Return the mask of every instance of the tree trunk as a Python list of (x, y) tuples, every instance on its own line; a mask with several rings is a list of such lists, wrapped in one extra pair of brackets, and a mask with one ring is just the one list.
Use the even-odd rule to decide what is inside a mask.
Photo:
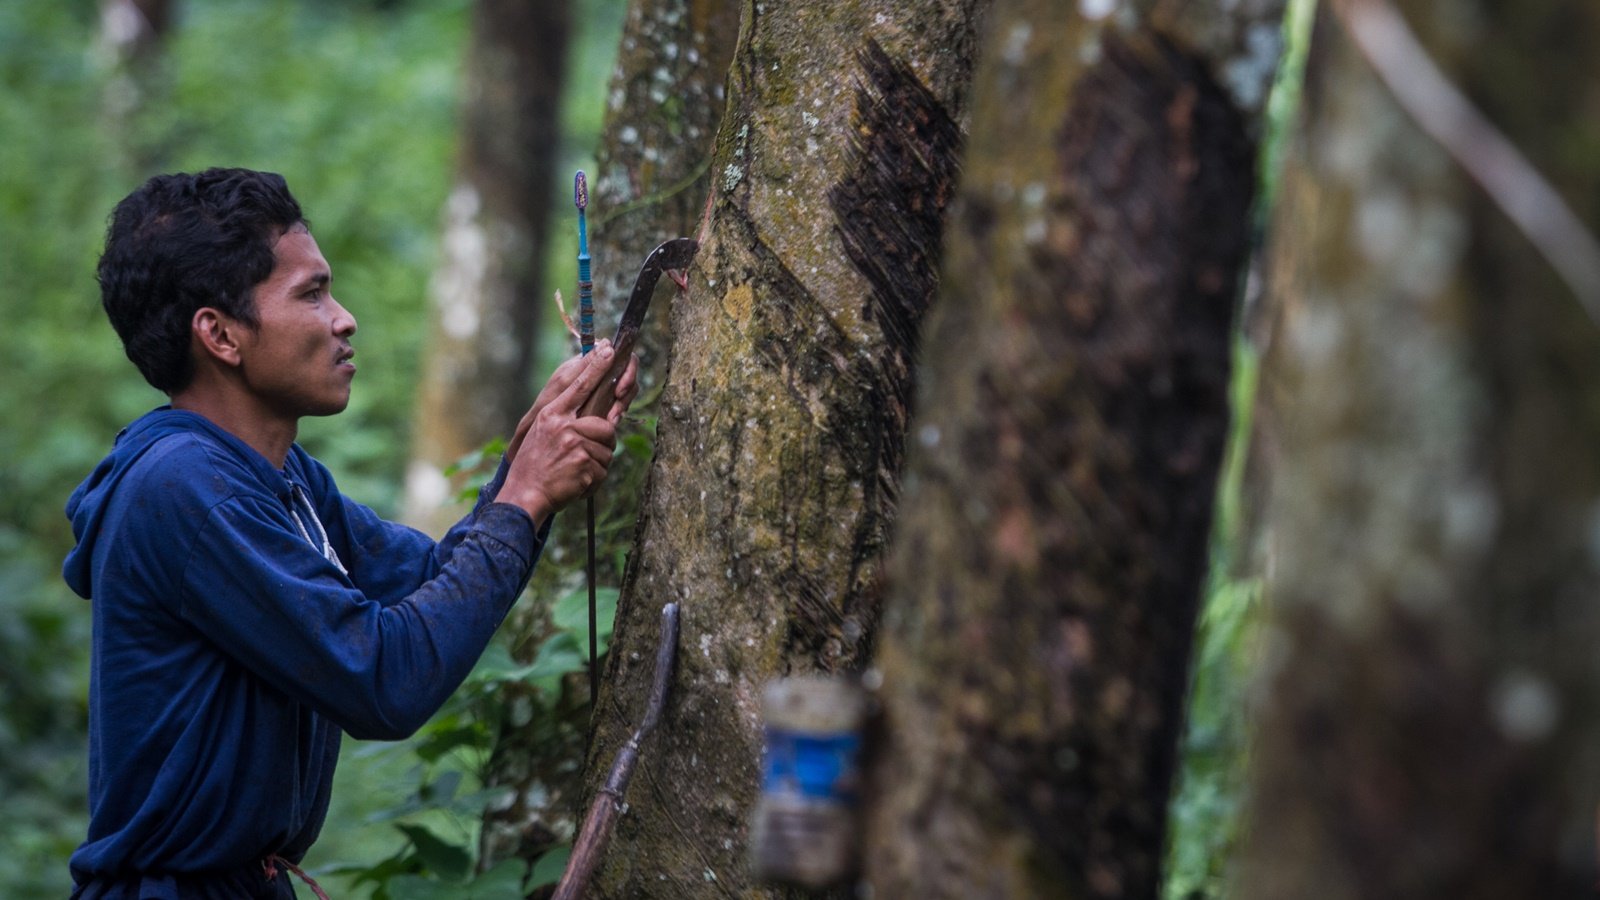
[(135, 66), (147, 61), (158, 48), (169, 30), (173, 17), (173, 0), (102, 0), (100, 7), (100, 43), (103, 52), (107, 53), (117, 66)]
[[(665, 238), (695, 234), (703, 214), (712, 141), (724, 107), (724, 83), (738, 33), (739, 5), (733, 0), (633, 0), (626, 17), (591, 189), (589, 220), (598, 334), (609, 336), (645, 255)], [(503, 723), (488, 770), (489, 784), (513, 787), (515, 801), (486, 815), (482, 858), (489, 861), (515, 855), (532, 860), (576, 827), (581, 773), (572, 763), (582, 758), (591, 707), (586, 683), (572, 702), (561, 704), (563, 722), (509, 720)], [(622, 575), (614, 560), (632, 539), (647, 458), (631, 452), (618, 452), (604, 489), (598, 493), (597, 583), (614, 587)], [(644, 427), (638, 420), (658, 411), (651, 399), (665, 369), (666, 327), (677, 286), (663, 278), (639, 345), (643, 391), (622, 431), (624, 436)], [(571, 586), (561, 581), (582, 568), (586, 544), (585, 518), (581, 506), (558, 518), (531, 589), (533, 596), (556, 597)], [(522, 604), (509, 624), (515, 647), (533, 647), (543, 632), (539, 605)]]
[(1233, 19), (1207, 4), (1157, 4), (1141, 18), (1094, 19), (1084, 14), (1093, 5), (1017, 0), (995, 4), (974, 90), (973, 138), (947, 240), (946, 278), (930, 331), (880, 654), (885, 737), (871, 774), (867, 874), (877, 897), (1157, 897), (1167, 808), (1218, 470), (1227, 429), (1231, 313), (1247, 249), (1259, 113), (1277, 56), (1280, 3), (1232, 4)]
[(672, 311), (672, 369), (664, 387), (656, 453), (623, 595), (585, 779), (594, 787), (635, 724), (649, 679), (660, 606), (671, 599), (683, 603), (679, 669), (666, 717), (643, 753), (624, 816), (597, 882), (595, 897), (759, 895), (745, 865), (747, 823), (757, 792), (760, 739), (757, 700), (762, 684), (777, 674), (857, 669), (870, 658), (880, 595), (880, 561), (894, 509), (918, 329), (935, 287), (944, 204), (953, 188), (978, 5), (970, 0), (858, 0), (828, 6), (747, 4), (713, 163), (711, 216), (687, 294)]
[(153, 104), (159, 105), (166, 88), (162, 49), (175, 17), (174, 0), (101, 0), (99, 30), (96, 50), (110, 74), (103, 90), (103, 117), (106, 128), (122, 156), (121, 162), (137, 177), (147, 177), (152, 169), (158, 167), (162, 151), (134, 126), (144, 109)]
[[(590, 224), (595, 271), (597, 319), (609, 325), (619, 318), (642, 260), (661, 240), (698, 233), (710, 184), (709, 170), (714, 140), (723, 115), (728, 68), (738, 39), (740, 4), (732, 0), (638, 0), (630, 4), (611, 87), (593, 189)], [(677, 293), (665, 279), (635, 351), (641, 358), (641, 380), (647, 397), (666, 373), (670, 308), (665, 301)]]
[[(1305, 114), (1275, 231), (1272, 346), (1264, 368), (1262, 420), (1270, 449), (1267, 669), (1242, 896), (1384, 899), (1590, 896), (1594, 887), (1595, 717), (1600, 681), (1595, 512), (1600, 496), (1600, 335), (1523, 235), (1515, 232), (1436, 144), (1421, 134), (1331, 17), (1321, 17), (1314, 39)], [(1481, 1), (1444, 6), (1407, 0), (1400, 11), (1441, 66), (1549, 177), (1591, 228), (1600, 220), (1600, 118), (1600, 7), (1549, 0), (1507, 5)]]
[(464, 81), (462, 136), (456, 182), (444, 209), (442, 260), (430, 290), (434, 303), (434, 317), (421, 381), (406, 488), (406, 520), (433, 533), (442, 533), (460, 512), (449, 502), (454, 491), (444, 469), (492, 439), (510, 434), (529, 401), (529, 383), (537, 342), (537, 326), (547, 299), (541, 297), (547, 226), (557, 179), (553, 173), (558, 134), (557, 115), (568, 41), (568, 4), (555, 0), (480, 0), (474, 5)]

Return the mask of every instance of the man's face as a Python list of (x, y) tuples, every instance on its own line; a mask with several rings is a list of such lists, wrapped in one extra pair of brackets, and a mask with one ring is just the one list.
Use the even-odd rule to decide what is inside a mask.
[(356, 369), (349, 339), (356, 329), (355, 318), (331, 296), (331, 269), (305, 226), (295, 226), (278, 238), (274, 248), (276, 263), (269, 277), (254, 289), (254, 302), (259, 326), (245, 330), (241, 343), (242, 372), (252, 392), (268, 409), (287, 418), (335, 414), (347, 406)]

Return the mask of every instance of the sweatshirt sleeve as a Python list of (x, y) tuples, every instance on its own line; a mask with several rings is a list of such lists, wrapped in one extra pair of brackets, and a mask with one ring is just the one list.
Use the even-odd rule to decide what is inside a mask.
[[(356, 738), (397, 739), (411, 734), (429, 718), (464, 679), (525, 584), (542, 548), (542, 541), (524, 510), (492, 502), (478, 509), (437, 571), (404, 596), (383, 602), (367, 594), (296, 532), (287, 510), (260, 496), (234, 496), (211, 508), (183, 570), (181, 616), (238, 661), (285, 692), (321, 711)], [(363, 563), (386, 557), (398, 566), (417, 554), (403, 541)]]
[[(296, 447), (294, 464), (315, 500), (317, 512), (353, 582), (370, 598), (386, 605), (399, 600), (436, 575), (460, 543), (471, 533), (477, 515), (495, 501), (507, 473), (509, 463), (503, 456), (495, 474), (480, 490), (472, 510), (455, 523), (437, 543), (427, 534), (405, 525), (385, 520), (371, 509), (340, 494), (326, 467)], [(547, 536), (551, 521), (547, 521), (537, 534), (541, 545)]]

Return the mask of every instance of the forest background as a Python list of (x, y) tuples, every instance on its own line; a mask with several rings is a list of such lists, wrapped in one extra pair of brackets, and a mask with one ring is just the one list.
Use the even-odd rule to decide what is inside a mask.
[[(7, 283), (0, 297), (7, 324), (0, 331), (0, 560), (0, 794), (8, 808), (0, 827), (0, 896), (64, 896), (71, 889), (65, 860), (86, 829), (86, 706), (90, 607), (62, 584), (58, 565), (72, 538), (62, 510), (67, 494), (107, 450), (119, 428), (165, 399), (137, 377), (100, 309), (94, 271), (111, 206), (151, 174), (229, 164), (280, 172), (301, 200), (338, 280), (338, 295), (359, 317), (362, 370), (350, 409), (335, 419), (306, 421), (300, 441), (334, 470), (344, 491), (386, 514), (397, 515), (423, 344), (427, 337), (427, 288), (439, 256), (441, 212), (450, 186), (470, 3), (465, 0), (414, 2), (239, 0), (184, 4), (164, 45), (160, 98), (120, 123), (107, 109), (117, 71), (101, 41), (100, 7), (94, 0), (28, 2), (0, 4), (0, 269)], [(404, 745), (358, 745), (347, 743), (333, 810), (309, 867), (378, 863), (406, 846), (420, 818), (454, 845), (472, 845), (477, 826), (470, 813), (421, 813), (407, 807), (427, 769)], [(625, 4), (617, 0), (575, 3), (557, 168), (548, 177), (570, 183), (571, 171), (590, 164)], [(571, 350), (563, 330), (549, 327), (543, 372)], [(552, 245), (552, 280), (572, 281), (571, 246)], [(545, 290), (539, 306), (556, 316)]]
[[(440, 263), (440, 235), (461, 125), (459, 113), (470, 7), (468, 0), (223, 0), (185, 5), (165, 45), (160, 98), (126, 119), (116, 116), (116, 71), (100, 41), (99, 3), (17, 2), (0, 6), (0, 64), (6, 101), (0, 110), (0, 267), (7, 326), (1, 330), (0, 460), (0, 789), (9, 813), (0, 823), (0, 896), (62, 895), (67, 891), (66, 856), (84, 833), (88, 606), (62, 585), (57, 567), (71, 537), (61, 507), (68, 492), (105, 452), (118, 428), (161, 400), (129, 367), (98, 306), (93, 271), (110, 207), (150, 173), (239, 164), (284, 173), (304, 205), (338, 278), (338, 295), (360, 318), (361, 375), (350, 410), (335, 419), (307, 421), (301, 442), (332, 469), (346, 492), (386, 514), (398, 514), (420, 366), (428, 336), (428, 285)], [(439, 891), (436, 875), (470, 863), (477, 851), (479, 815), (496, 797), (475, 790), (473, 748), (439, 755), (428, 748), (444, 730), (397, 745), (347, 745), (330, 821), (307, 864), (316, 872), (397, 898)], [(1167, 896), (1219, 896), (1241, 801), (1242, 702), (1258, 586), (1230, 579), (1240, 471), (1236, 452), (1224, 470), (1179, 789), (1174, 804)], [(620, 0), (583, 0), (575, 5), (560, 128), (546, 285), (536, 299), (547, 318), (537, 371), (545, 372), (572, 350), (547, 298), (574, 281), (566, 186), (573, 170), (591, 165), (625, 6)], [(1256, 363), (1242, 346), (1235, 365), (1234, 447), (1246, 432)], [(1287, 69), (1292, 73), (1304, 43), (1306, 3), (1291, 18)], [(1269, 197), (1276, 145), (1270, 143), (1261, 164)], [(1270, 133), (1279, 133), (1286, 106), (1272, 109)], [(559, 605), (561, 597), (539, 595), (523, 602)]]
[[(169, 172), (235, 164), (282, 172), (305, 206), (340, 283), (338, 295), (359, 317), (362, 372), (350, 409), (338, 418), (306, 421), (301, 443), (331, 467), (346, 492), (386, 514), (398, 515), (422, 346), (427, 337), (427, 286), (439, 259), (441, 215), (452, 173), (469, 1), (239, 0), (186, 4), (162, 51), (167, 82), (161, 99), (118, 128), (106, 115), (107, 91), (116, 71), (98, 40), (100, 6), (91, 0), (0, 5), (0, 65), (6, 102), (0, 105), (0, 268), (7, 282), (0, 300), (8, 325), (0, 331), (0, 533), (0, 790), (9, 812), (0, 822), (0, 896), (64, 894), (69, 886), (65, 859), (85, 831), (88, 606), (60, 581), (59, 562), (72, 540), (61, 506), (71, 489), (106, 451), (118, 428), (164, 399), (136, 376), (99, 308), (94, 269), (109, 208), (152, 171), (140, 168), (129, 148), (147, 148)], [(311, 870), (367, 869), (412, 845), (420, 826), (450, 846), (475, 844), (474, 803), (418, 802), (418, 787), (440, 776), (405, 745), (347, 747), (328, 825), (308, 862)], [(1199, 778), (1190, 778), (1175, 811), (1193, 838), (1178, 848), (1173, 896), (1215, 881), (1237, 799), (1237, 643), (1251, 599), (1250, 586), (1219, 582), (1208, 618), (1216, 637), (1198, 657), (1214, 673), (1190, 738)], [(560, 183), (591, 162), (626, 3), (619, 0), (578, 2), (560, 123), (560, 164), (548, 177)], [(544, 298), (573, 282), (568, 198), (558, 189)], [(571, 349), (550, 303), (539, 371), (547, 371)]]

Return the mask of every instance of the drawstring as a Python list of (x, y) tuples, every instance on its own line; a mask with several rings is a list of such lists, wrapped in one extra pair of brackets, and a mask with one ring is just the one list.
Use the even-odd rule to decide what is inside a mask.
[[(312, 546), (316, 548), (344, 574), (348, 573), (330, 542), (328, 536), (309, 499), (297, 484), (291, 484), (292, 501), (290, 511), (300, 533)], [(319, 540), (313, 538), (307, 529), (296, 508), (296, 503), (304, 509), (316, 529)]]
[[(348, 574), (327, 536), (326, 531), (308, 498), (297, 484), (291, 484), (291, 497), (290, 512), (301, 535), (343, 574)], [(272, 881), (277, 877), (280, 865), (296, 876), (310, 888), (319, 900), (329, 900), (328, 896), (318, 883), (298, 866), (276, 854), (272, 854), (262, 860), (261, 865), (267, 881)], [(304, 510), (316, 530), (318, 539), (313, 539), (300, 515), (300, 507)]]
[(267, 881), (273, 881), (278, 873), (278, 866), (281, 865), (300, 878), (314, 893), (321, 900), (331, 900), (316, 881), (304, 872), (301, 868), (276, 854), (273, 854), (263, 859), (261, 865)]

